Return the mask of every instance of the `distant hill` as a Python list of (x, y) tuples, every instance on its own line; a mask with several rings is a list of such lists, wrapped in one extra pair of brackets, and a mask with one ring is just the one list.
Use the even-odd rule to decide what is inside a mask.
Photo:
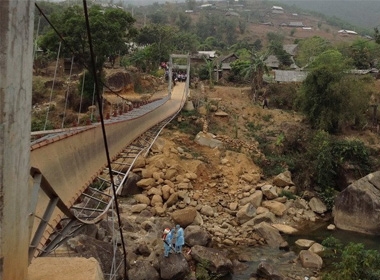
[(287, 5), (293, 5), (302, 9), (306, 10), (315, 11), (328, 16), (334, 16), (350, 23), (354, 25), (373, 30), (373, 28), (380, 25), (380, 1), (376, 0), (356, 0), (358, 1), (350, 0), (277, 0), (276, 3), (283, 3)]

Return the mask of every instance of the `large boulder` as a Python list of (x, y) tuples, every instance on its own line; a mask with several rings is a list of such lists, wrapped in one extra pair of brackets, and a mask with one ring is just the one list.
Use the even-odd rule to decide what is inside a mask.
[(212, 237), (211, 236), (205, 229), (197, 225), (191, 225), (185, 228), (185, 241), (187, 245), (191, 247), (196, 245), (207, 246), (210, 242)]
[(318, 270), (322, 268), (323, 262), (322, 258), (320, 256), (313, 252), (308, 250), (301, 250), (299, 254), (299, 258), (301, 263), (304, 268), (318, 269)]
[[(85, 235), (81, 234), (72, 238), (67, 241), (67, 246), (71, 249), (80, 257), (89, 258), (93, 257), (99, 262), (101, 269), (104, 273), (111, 271), (113, 264), (112, 258), (109, 258), (109, 256), (114, 254), (115, 252), (112, 244), (107, 242), (101, 241)], [(122, 255), (120, 251), (116, 251), (116, 263), (122, 263)], [(120, 276), (123, 272), (123, 268), (121, 268), (118, 272)]]
[(366, 176), (356, 181), (350, 185), (337, 196), (335, 200), (335, 204), (333, 213), (335, 225), (340, 229), (376, 235), (380, 235), (380, 171), (377, 171)]
[(182, 227), (186, 227), (191, 224), (194, 220), (196, 216), (197, 212), (195, 208), (193, 207), (188, 207), (186, 208), (174, 211), (171, 216), (175, 224), (178, 224), (182, 226)]
[(273, 265), (267, 262), (263, 261), (259, 263), (257, 270), (256, 275), (264, 279), (276, 280), (280, 280), (284, 279), (284, 278), (276, 269)]
[[(162, 257), (160, 261), (160, 273), (161, 279), (168, 280), (180, 280), (185, 279), (186, 275), (188, 275), (190, 271), (189, 265), (185, 258), (182, 254), (170, 254), (169, 257)], [(128, 278), (131, 279), (136, 279), (134, 278)], [(152, 279), (150, 278), (144, 278), (147, 279)]]
[(261, 222), (261, 223), (255, 226), (254, 228), (266, 241), (269, 246), (279, 248), (281, 244), (283, 244), (285, 241), (277, 229), (273, 227), (269, 224), (265, 222)]
[(141, 176), (135, 173), (131, 172), (129, 172), (127, 179), (123, 185), (123, 186), (120, 192), (120, 196), (125, 196), (132, 195), (136, 194), (141, 193), (141, 187), (140, 189), (137, 185), (137, 182), (141, 180)]
[(141, 280), (149, 279), (154, 280), (158, 280), (160, 279), (159, 274), (156, 270), (149, 262), (145, 261), (137, 261), (134, 265), (129, 271), (128, 269), (128, 279)]
[(204, 247), (199, 245), (192, 246), (191, 253), (194, 260), (205, 265), (207, 270), (213, 273), (223, 276), (233, 272), (233, 265), (230, 259), (221, 251), (217, 249)]

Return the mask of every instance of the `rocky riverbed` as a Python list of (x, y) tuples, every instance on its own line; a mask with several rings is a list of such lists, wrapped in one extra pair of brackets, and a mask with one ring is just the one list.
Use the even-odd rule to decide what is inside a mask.
[[(324, 250), (321, 246), (309, 240), (301, 240), (298, 245), (300, 249), (299, 254), (289, 250), (289, 244), (285, 241), (284, 236), (294, 234), (321, 223), (328, 218), (326, 206), (312, 193), (304, 193), (302, 197), (296, 195), (297, 188), (292, 181), (290, 172), (284, 172), (272, 178), (263, 178), (260, 169), (245, 154), (227, 150), (222, 147), (212, 148), (207, 144), (200, 145), (186, 135), (165, 129), (153, 146), (148, 157), (140, 157), (136, 162), (123, 191), (126, 196), (119, 199), (123, 229), (123, 236), (126, 243), (128, 278), (133, 280), (146, 279), (217, 279), (268, 279), (304, 279), (304, 277), (317, 277), (323, 263), (319, 254)], [(70, 249), (82, 256), (92, 256), (99, 260), (103, 271), (109, 271), (111, 265), (104, 252), (95, 248), (103, 247), (111, 240), (109, 234), (117, 227), (116, 222), (108, 220), (87, 231), (88, 235), (80, 235), (70, 240), (67, 244)], [(163, 255), (162, 230), (167, 227), (173, 228), (177, 223), (185, 229), (185, 245), (182, 254), (171, 254), (167, 259)], [(196, 139), (205, 138), (204, 144), (209, 142), (216, 137), (206, 133), (197, 135)]]

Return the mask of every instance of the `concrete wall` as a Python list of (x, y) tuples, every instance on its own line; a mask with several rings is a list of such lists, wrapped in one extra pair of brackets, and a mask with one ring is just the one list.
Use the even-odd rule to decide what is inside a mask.
[(28, 230), (28, 210), (29, 190), (28, 186), (29, 172), (30, 138), (30, 122), (32, 87), (32, 63), (34, 4), (34, 0), (0, 0), (0, 7), (0, 142), (0, 279), (27, 279), (29, 234)]

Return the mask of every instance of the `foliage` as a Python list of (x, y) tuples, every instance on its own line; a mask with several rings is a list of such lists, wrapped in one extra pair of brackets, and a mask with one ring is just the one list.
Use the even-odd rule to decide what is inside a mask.
[[(103, 9), (97, 5), (92, 5), (89, 9), (89, 19), (94, 52), (97, 57), (97, 61), (99, 66), (103, 65), (105, 58), (113, 54), (123, 53), (127, 51), (125, 42), (135, 34), (135, 29), (133, 28), (134, 18), (128, 13), (116, 8), (111, 8)], [(82, 8), (78, 6), (72, 6), (53, 14), (51, 18), (52, 23), (57, 27), (60, 33), (65, 40), (62, 51), (64, 55), (69, 56), (75, 55), (76, 59), (90, 66), (90, 59), (86, 26)], [(59, 39), (52, 28), (41, 38), (40, 44), (41, 48), (45, 51), (49, 50), (54, 52), (58, 49)]]
[(295, 109), (295, 101), (297, 97), (297, 93), (299, 89), (299, 84), (295, 83), (280, 84), (274, 83), (273, 84), (269, 84), (267, 88), (267, 95), (270, 96), (270, 101), (271, 107), (287, 110)]
[(36, 104), (37, 103), (42, 102), (48, 92), (48, 89), (46, 88), (44, 83), (41, 77), (33, 77), (32, 86), (32, 105)]
[[(201, 47), (202, 50), (211, 50), (212, 46), (206, 42), (208, 37), (214, 37), (217, 44), (213, 44), (215, 49), (222, 49), (228, 46), (231, 46), (236, 43), (237, 39), (237, 35), (236, 30), (239, 26), (237, 20), (231, 19), (225, 17), (221, 17), (214, 13), (202, 12), (195, 26), (196, 34), (199, 37), (201, 42), (204, 42)], [(240, 28), (244, 28), (241, 25)]]
[(286, 190), (282, 190), (279, 196), (281, 197), (285, 197), (290, 200), (291, 199), (296, 199), (297, 196), (291, 192)]
[(54, 129), (54, 128), (51, 122), (49, 120), (46, 124), (46, 128), (45, 125), (45, 117), (41, 115), (42, 116), (34, 116), (32, 117), (31, 126), (31, 131), (37, 131), (50, 130)]
[[(85, 71), (84, 73), (85, 77), (83, 86), (83, 77), (80, 81), (78, 87), (78, 91), (82, 96), (82, 103), (81, 108), (85, 110), (90, 106), (95, 104), (96, 102), (94, 82), (94, 79), (92, 75), (89, 71)], [(100, 89), (99, 90), (101, 95), (102, 91), (102, 85), (99, 85)], [(101, 79), (103, 78), (99, 77), (99, 81), (103, 80)], [(75, 109), (79, 111), (79, 107)], [(83, 89), (83, 96), (82, 93), (82, 87)]]
[(380, 278), (380, 253), (376, 250), (366, 250), (363, 244), (359, 243), (358, 244), (350, 243), (341, 250), (341, 246), (340, 243), (335, 241), (330, 238), (327, 242), (326, 239), (322, 244), (327, 248), (331, 255), (338, 259), (334, 266), (333, 270), (324, 274), (322, 278), (324, 280), (345, 280), (358, 279), (375, 280)]
[(202, 129), (200, 124), (196, 122), (194, 116), (197, 117), (199, 116), (199, 113), (195, 110), (187, 112), (188, 111), (181, 111), (181, 113), (180, 118), (175, 118), (167, 127), (170, 129), (177, 129), (184, 133), (191, 135), (195, 137), (198, 132)]
[(356, 40), (349, 46), (345, 46), (341, 48), (341, 52), (345, 54), (348, 57), (352, 59), (354, 64), (355, 68), (360, 69), (369, 69), (373, 67), (376, 67), (375, 62), (377, 58), (378, 54), (378, 45), (371, 41), (361, 38)]
[(332, 50), (322, 53), (312, 64), (313, 70), (309, 73), (302, 85), (298, 99), (301, 109), (305, 114), (313, 128), (325, 130), (331, 133), (335, 133), (340, 131), (347, 126), (357, 126), (363, 123), (363, 114), (366, 110), (368, 105), (370, 93), (368, 81), (356, 76), (349, 76), (346, 72), (348, 65), (347, 60), (337, 51)]
[(269, 70), (264, 61), (268, 58), (268, 54), (266, 51), (265, 53), (249, 52), (250, 56), (250, 60), (245, 60), (241, 58), (238, 59), (231, 64), (232, 70), (233, 73), (238, 74), (242, 76), (244, 80), (248, 80), (251, 81), (251, 92), (253, 98), (263, 86), (263, 77), (264, 73), (268, 73)]
[(335, 195), (335, 189), (338, 189), (338, 177), (340, 170), (343, 170), (343, 166), (348, 164), (354, 167), (357, 173), (355, 177), (359, 178), (370, 172), (369, 150), (363, 143), (357, 140), (334, 140), (329, 134), (324, 131), (317, 131), (314, 137), (310, 140), (310, 144), (307, 149), (306, 156), (309, 160), (309, 164), (308, 165), (314, 173), (311, 184), (319, 189), (320, 189), (320, 194), (325, 203), (331, 208)]
[(209, 60), (205, 58), (204, 59), (205, 65), (207, 72), (207, 76), (209, 80), (209, 87), (212, 88), (214, 87), (213, 77), (214, 63), (216, 63), (212, 60)]
[(288, 53), (284, 50), (282, 42), (276, 41), (271, 41), (270, 44), (269, 48), (271, 53), (275, 55), (279, 60), (282, 66), (289, 67), (292, 63), (291, 57), (289, 53)]
[(314, 36), (312, 37), (303, 39), (298, 42), (298, 49), (297, 54), (295, 58), (295, 60), (298, 66), (303, 67), (307, 66), (310, 63), (317, 57), (325, 51), (331, 48), (330, 43), (325, 39), (318, 36)]
[(196, 268), (196, 279), (201, 280), (217, 280), (222, 278), (222, 275), (215, 273), (209, 271), (208, 268), (210, 265), (209, 261), (205, 260), (201, 260), (201, 261), (197, 263)]

